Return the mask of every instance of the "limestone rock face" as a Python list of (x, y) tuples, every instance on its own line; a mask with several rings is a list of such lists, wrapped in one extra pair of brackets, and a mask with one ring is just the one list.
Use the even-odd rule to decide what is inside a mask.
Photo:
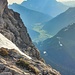
[(2, 0), (4, 1), (0, 0), (0, 16), (2, 17), (3, 12), (5, 8), (6, 6), (7, 8), (7, 0)]
[[(1, 33), (14, 43), (24, 52), (33, 57), (35, 56), (36, 58), (40, 59), (39, 52), (35, 47), (32, 42), (30, 37), (29, 36), (29, 35), (25, 26), (22, 21), (20, 17), (20, 13), (19, 15), (18, 13), (13, 11), (13, 10), (8, 9), (7, 4), (7, 0), (0, 0), (0, 33)], [(28, 49), (27, 51), (28, 47), (32, 48), (29, 50)]]
[(3, 0), (0, 0), (0, 24), (2, 28), (4, 23), (2, 16), (4, 11), (4, 10), (7, 6), (7, 1), (5, 0), (1, 1)]

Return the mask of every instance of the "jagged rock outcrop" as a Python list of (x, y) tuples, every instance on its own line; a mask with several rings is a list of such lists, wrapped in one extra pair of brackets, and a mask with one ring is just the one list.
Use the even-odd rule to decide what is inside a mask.
[[(53, 69), (49, 66), (45, 64), (45, 63), (40, 60), (41, 59), (39, 53), (39, 51), (35, 47), (32, 42), (27, 32), (27, 30), (22, 21), (20, 18), (20, 15), (18, 13), (13, 11), (13, 10), (8, 9), (7, 4), (7, 0), (0, 0), (0, 6), (1, 4), (0, 9), (0, 75), (60, 75), (60, 73)], [(31, 59), (29, 59), (23, 55), (25, 54), (23, 53), (27, 54), (29, 56), (31, 56)], [(11, 43), (13, 47), (10, 48), (16, 47), (13, 49), (9, 49), (10, 45), (9, 47), (9, 43), (11, 46)], [(22, 53), (19, 51), (20, 50), (23, 51), (24, 52)], [(18, 48), (20, 49), (18, 50), (17, 47)], [(10, 40), (11, 42), (8, 41)], [(7, 48), (6, 46), (7, 43)], [(5, 40), (3, 40), (4, 38)], [(5, 43), (3, 42), (5, 41)], [(14, 45), (15, 43), (15, 47)]]
[(27, 30), (22, 21), (20, 17), (20, 14), (16, 13), (18, 12), (13, 12), (13, 10), (9, 10), (7, 6), (7, 0), (0, 0), (0, 5), (1, 3), (0, 10), (0, 33), (1, 33), (14, 43), (24, 52), (25, 52), (29, 55), (33, 57), (35, 56), (35, 57), (39, 59), (40, 58), (39, 53), (39, 52), (32, 43), (31, 38), (30, 39), (28, 32), (27, 34)]
[[(48, 65), (48, 67), (46, 64), (39, 60), (32, 60), (34, 59), (31, 60), (25, 57), (24, 57), (14, 49), (12, 49), (2, 48), (4, 47), (0, 48), (0, 53), (4, 52), (4, 54), (0, 54), (0, 75), (60, 75), (60, 73), (53, 69), (52, 68), (52, 67)], [(14, 56), (18, 55), (17, 56), (17, 57)]]

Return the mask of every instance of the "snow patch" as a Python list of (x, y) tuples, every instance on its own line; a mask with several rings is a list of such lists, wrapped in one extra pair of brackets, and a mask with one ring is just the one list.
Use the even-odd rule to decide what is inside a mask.
[(55, 37), (58, 39), (60, 39), (60, 37)]
[(14, 43), (9, 40), (4, 36), (0, 33), (0, 49), (2, 47), (10, 49), (15, 49), (16, 50), (21, 54), (29, 59), (33, 59), (32, 58), (21, 51)]
[(63, 30), (65, 31), (69, 30), (67, 29)]
[(59, 41), (59, 45), (62, 46), (64, 45)]
[(42, 53), (46, 54), (48, 52), (45, 51)]

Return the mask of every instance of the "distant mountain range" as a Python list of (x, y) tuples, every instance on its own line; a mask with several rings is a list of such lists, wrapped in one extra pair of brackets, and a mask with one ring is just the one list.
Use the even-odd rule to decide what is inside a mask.
[(60, 71), (62, 75), (75, 75), (75, 65), (74, 67), (75, 63), (75, 34), (74, 36), (75, 32), (75, 23), (73, 24), (68, 26), (59, 31), (55, 36), (51, 38), (44, 41), (44, 42), (37, 44), (39, 45), (38, 48), (40, 49), (41, 53), (41, 54), (45, 59), (47, 63), (53, 65), (53, 67)]
[(52, 16), (56, 16), (61, 13), (65, 11), (66, 9), (67, 11), (68, 6), (61, 4), (63, 3), (58, 2), (55, 0), (26, 0), (28, 1), (24, 1), (21, 5), (29, 9), (35, 10), (41, 12)]
[[(26, 26), (31, 37), (33, 40), (36, 36), (37, 38), (39, 34), (39, 32), (35, 32), (37, 31), (33, 30), (33, 27), (47, 21), (52, 19), (52, 17), (46, 14), (44, 14), (40, 12), (28, 9), (29, 8), (26, 8), (23, 6), (16, 4), (12, 4), (14, 5), (9, 5), (9, 8), (12, 9), (17, 12), (21, 14), (20, 15), (23, 21)], [(33, 35), (34, 33), (34, 37)]]
[[(27, 28), (30, 35), (33, 41), (33, 38), (34, 40), (38, 39), (38, 41), (40, 41), (43, 35), (44, 39), (42, 39), (42, 41), (48, 37), (48, 38), (52, 36), (53, 35), (48, 34), (48, 32), (45, 32), (47, 31), (41, 28), (42, 29), (38, 29), (40, 24), (40, 28), (41, 27), (43, 23), (50, 21), (53, 17), (61, 13), (62, 12), (66, 11), (68, 8), (68, 7), (59, 2), (58, 2), (55, 0), (40, 0), (42, 1), (38, 0), (27, 0), (29, 1), (25, 1), (21, 4), (20, 5), (16, 4), (9, 5), (9, 9), (10, 8), (19, 13), (20, 13), (20, 15), (23, 21)], [(36, 37), (32, 35), (35, 34), (37, 38), (35, 38)], [(35, 28), (37, 29), (34, 29)], [(39, 30), (41, 31), (38, 31)]]
[(37, 11), (29, 9), (23, 6), (19, 5), (15, 3), (16, 4), (9, 5), (9, 9), (10, 8), (19, 13), (20, 13), (20, 15), (27, 28), (30, 28), (35, 27), (33, 26), (37, 23), (42, 23), (51, 19), (53, 18), (50, 16)]
[(43, 29), (45, 30), (50, 34), (54, 36), (56, 33), (64, 27), (69, 26), (67, 25), (71, 24), (75, 22), (75, 7), (71, 7), (73, 8), (69, 8), (68, 10), (61, 14), (57, 16), (51, 20), (47, 22), (44, 23), (44, 25)]

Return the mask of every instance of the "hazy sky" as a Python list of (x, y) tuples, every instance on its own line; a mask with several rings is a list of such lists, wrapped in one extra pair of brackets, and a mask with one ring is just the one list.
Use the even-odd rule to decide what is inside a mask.
[(71, 7), (75, 7), (75, 0), (57, 0), (57, 1), (62, 3), (66, 5)]
[(19, 4), (23, 2), (24, 1), (26, 0), (8, 0), (8, 4), (17, 3)]
[[(28, 1), (26, 0), (8, 0), (8, 4), (16, 3), (19, 4), (23, 2), (24, 1)], [(75, 1), (75, 0), (56, 0), (56, 1), (64, 3), (65, 2), (74, 1)], [(75, 5), (75, 3), (73, 2), (74, 3), (69, 3), (69, 5)]]

